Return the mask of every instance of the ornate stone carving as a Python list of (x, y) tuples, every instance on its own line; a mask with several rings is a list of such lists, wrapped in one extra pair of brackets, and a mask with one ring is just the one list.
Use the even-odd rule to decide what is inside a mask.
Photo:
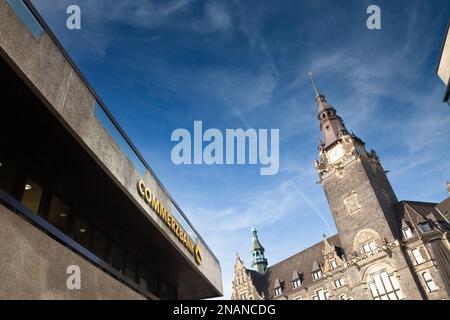
[(359, 211), (362, 207), (359, 202), (358, 199), (356, 192), (351, 192), (353, 193), (348, 194), (344, 200), (343, 201), (345, 205), (347, 208), (348, 212), (350, 215), (354, 214)]

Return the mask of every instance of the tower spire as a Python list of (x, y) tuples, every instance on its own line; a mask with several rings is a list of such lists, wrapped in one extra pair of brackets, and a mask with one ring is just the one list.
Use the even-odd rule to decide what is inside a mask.
[(313, 77), (312, 71), (309, 74), (314, 90), (316, 96), (316, 100), (318, 111), (318, 119), (320, 122), (320, 128), (323, 134), (324, 138), (324, 142), (319, 142), (319, 148), (323, 149), (331, 145), (338, 140), (344, 136), (349, 134), (342, 119), (337, 114), (336, 109), (328, 103), (325, 97), (319, 90)]
[(320, 96), (321, 95), (319, 90), (317, 86), (313, 77), (313, 73), (311, 72), (308, 73), (308, 74), (312, 83), (316, 97), (316, 98)]
[(264, 255), (265, 250), (264, 248), (259, 241), (257, 232), (256, 228), (252, 225), (252, 243), (251, 247), (252, 259), (252, 268), (256, 271), (262, 274), (267, 270), (268, 262)]

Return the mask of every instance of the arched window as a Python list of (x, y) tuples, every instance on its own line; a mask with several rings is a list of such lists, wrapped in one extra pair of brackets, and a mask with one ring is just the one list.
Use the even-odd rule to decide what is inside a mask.
[(368, 283), (372, 296), (374, 300), (398, 300), (403, 299), (403, 295), (402, 295), (398, 281), (395, 275), (389, 275), (386, 270), (379, 272), (375, 273), (370, 276), (370, 280)]

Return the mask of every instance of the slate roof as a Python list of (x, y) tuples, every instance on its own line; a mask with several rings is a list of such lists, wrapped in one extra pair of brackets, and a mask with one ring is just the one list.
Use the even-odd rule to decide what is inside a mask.
[(437, 203), (420, 202), (414, 201), (403, 201), (409, 205), (418, 213), (423, 217), (426, 218), (429, 214), (434, 208), (437, 204)]
[[(396, 208), (399, 215), (408, 222), (412, 222), (416, 226), (421, 223), (429, 221), (433, 224), (438, 221), (445, 221), (441, 214), (446, 215), (448, 220), (448, 214), (450, 211), (450, 197), (438, 204), (436, 203), (423, 202), (411, 201), (404, 201), (400, 202)], [(412, 212), (411, 218), (403, 214), (401, 209), (406, 205), (407, 205), (414, 210), (409, 210), (410, 215)], [(439, 209), (440, 213), (435, 209), (437, 208)], [(412, 219), (414, 221), (408, 221)]]
[[(281, 282), (282, 287), (285, 294), (289, 294), (293, 291), (292, 280), (294, 274), (296, 271), (303, 281), (302, 287), (307, 287), (314, 283), (312, 276), (314, 262), (317, 262), (321, 266), (323, 266), (323, 255), (324, 243), (322, 241), (302, 251), (289, 258), (269, 267), (264, 275), (258, 273), (252, 270), (246, 270), (251, 276), (256, 290), (262, 295), (263, 291), (267, 296), (266, 298), (272, 299), (274, 294), (274, 290), (277, 280)], [(341, 246), (338, 235), (336, 235), (328, 239), (329, 243), (333, 246), (338, 247), (339, 251)]]
[[(395, 209), (398, 215), (398, 219), (402, 219), (402, 229), (407, 224), (411, 224), (408, 226), (414, 226), (417, 228), (420, 223), (429, 222), (432, 226), (436, 226), (438, 221), (440, 230), (450, 230), (450, 225), (447, 223), (442, 215), (446, 215), (447, 214), (446, 218), (448, 219), (448, 212), (450, 212), (450, 198), (448, 198), (439, 204), (426, 202), (408, 201), (402, 201), (397, 204)], [(437, 231), (435, 228), (428, 236), (433, 236)], [(437, 207), (441, 213), (436, 210)]]
[(262, 296), (263, 292), (265, 292), (265, 286), (264, 275), (254, 270), (246, 269), (247, 273), (251, 279), (253, 284), (253, 285), (258, 293)]
[(448, 197), (448, 198), (436, 206), (437, 210), (438, 208), (440, 212), (442, 214), (448, 219), (450, 218), (450, 197)]

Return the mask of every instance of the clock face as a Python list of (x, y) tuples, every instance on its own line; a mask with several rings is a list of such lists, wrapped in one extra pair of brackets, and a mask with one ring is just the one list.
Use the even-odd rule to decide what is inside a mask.
[(343, 157), (345, 153), (343, 148), (342, 145), (338, 145), (329, 151), (328, 157), (329, 155), (329, 160), (334, 163), (335, 162), (339, 160)]

